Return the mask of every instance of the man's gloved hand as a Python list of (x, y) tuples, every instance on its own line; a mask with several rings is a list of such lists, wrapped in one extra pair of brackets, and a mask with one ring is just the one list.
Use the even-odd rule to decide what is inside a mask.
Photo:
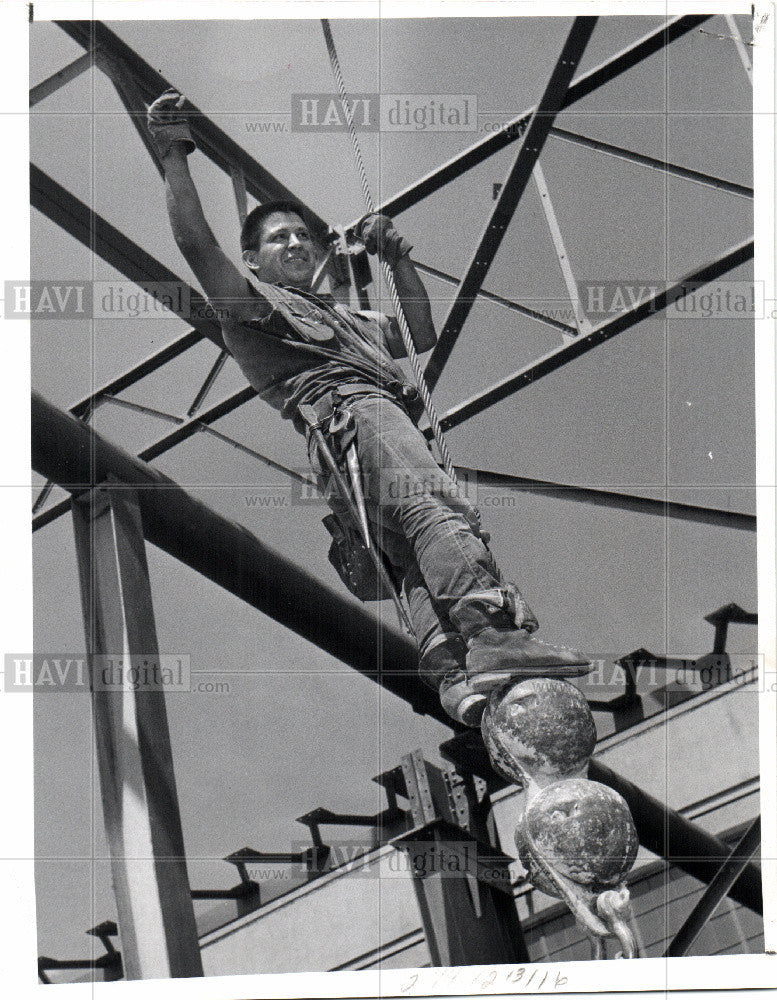
[(388, 262), (391, 266), (395, 266), (400, 258), (409, 254), (412, 248), (411, 244), (396, 231), (390, 218), (381, 214), (371, 214), (364, 217), (358, 224), (356, 228), (356, 235), (363, 242), (368, 253), (378, 255), (380, 259)]
[(176, 89), (170, 88), (154, 101), (148, 110), (147, 122), (153, 141), (162, 160), (177, 141), (183, 144), (184, 152), (188, 155), (196, 148), (188, 122), (188, 116), (181, 110), (185, 99)]

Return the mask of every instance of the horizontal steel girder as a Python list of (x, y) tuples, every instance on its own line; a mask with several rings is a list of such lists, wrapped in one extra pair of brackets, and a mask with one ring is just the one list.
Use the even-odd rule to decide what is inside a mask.
[(153, 544), (409, 703), (415, 710), (453, 727), (434, 694), (420, 682), (417, 672), (417, 651), (413, 642), (263, 543), (242, 526), (225, 518), (186, 493), (177, 483), (115, 446), (80, 421), (32, 393), (32, 463), (37, 472), (77, 495), (104, 481), (109, 474), (137, 488), (145, 538)]

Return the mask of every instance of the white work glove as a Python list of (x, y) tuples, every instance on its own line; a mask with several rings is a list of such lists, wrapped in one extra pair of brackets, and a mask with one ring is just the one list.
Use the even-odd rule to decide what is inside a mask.
[(356, 235), (363, 242), (368, 253), (378, 255), (379, 259), (387, 261), (393, 268), (400, 258), (409, 254), (412, 248), (411, 244), (397, 232), (391, 219), (381, 214), (369, 214), (360, 221), (356, 228)]
[(154, 101), (148, 109), (147, 121), (149, 130), (160, 158), (164, 159), (175, 143), (182, 143), (185, 154), (189, 155), (196, 147), (192, 137), (187, 114), (182, 110), (185, 99), (176, 89), (170, 88)]

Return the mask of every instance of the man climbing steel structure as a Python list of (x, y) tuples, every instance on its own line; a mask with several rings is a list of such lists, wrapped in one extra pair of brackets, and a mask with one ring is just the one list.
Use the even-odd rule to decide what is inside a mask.
[[(422, 411), (417, 394), (394, 361), (406, 353), (395, 319), (381, 313), (351, 310), (324, 293), (311, 291), (319, 256), (301, 207), (289, 202), (266, 203), (253, 210), (245, 220), (240, 239), (243, 261), (251, 277), (240, 272), (220, 247), (207, 223), (186, 160), (195, 147), (179, 93), (167, 90), (149, 109), (149, 128), (163, 164), (169, 216), (176, 242), (220, 317), (225, 344), (260, 397), (307, 435), (310, 462), (320, 477), (328, 470), (320, 452), (322, 440), (343, 470), (347, 451), (358, 461), (367, 516), (389, 575), (404, 593), (419, 652), (419, 674), (439, 695), (446, 712), (458, 722), (478, 726), (490, 689), (531, 677), (570, 677), (586, 675), (592, 667), (586, 656), (533, 638), (538, 622), (515, 586), (504, 579), (482, 535), (478, 515), (435, 460), (416, 423)], [(428, 296), (409, 257), (410, 246), (385, 216), (371, 215), (362, 220), (358, 234), (368, 252), (391, 264), (402, 306), (418, 353), (430, 350), (436, 341)], [(329, 501), (339, 521), (347, 521), (343, 500)]]

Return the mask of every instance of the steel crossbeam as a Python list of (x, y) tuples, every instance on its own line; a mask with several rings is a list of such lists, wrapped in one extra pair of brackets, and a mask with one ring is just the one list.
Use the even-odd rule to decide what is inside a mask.
[[(277, 199), (291, 200), (301, 204), (300, 199), (187, 99), (184, 110), (190, 117), (191, 129), (199, 149), (230, 177), (235, 168), (242, 172), (247, 191), (261, 202)], [(99, 46), (100, 50), (119, 60), (133, 80), (142, 99), (149, 104), (173, 85), (101, 21), (55, 21), (62, 30), (87, 50)], [(314, 212), (308, 210), (311, 224), (323, 232), (328, 230), (327, 224)]]
[(225, 348), (219, 355), (209, 371), (187, 412), (188, 417), (193, 417), (203, 404), (230, 355)]
[(69, 412), (82, 419), (102, 397), (113, 396), (136, 383), (177, 357), (202, 340), (204, 336), (194, 329), (151, 355), (135, 366), (99, 388), (70, 407)]
[(542, 96), (521, 141), (518, 153), (496, 201), (488, 222), (457, 289), (437, 342), (431, 354), (424, 373), (430, 390), (434, 389), (456, 343), (462, 327), (468, 316), (531, 176), (555, 118), (563, 105), (575, 70), (580, 61), (597, 22), (597, 17), (576, 17)]
[[(479, 297), (510, 309), (550, 327), (557, 329), (564, 335), (576, 336), (578, 332), (577, 328), (531, 308), (485, 289), (481, 288), (478, 293)], [(430, 275), (448, 283), (459, 284), (459, 279), (430, 265), (414, 260), (412, 262), (417, 270)]]
[(223, 348), (224, 344), (219, 325), (212, 319), (197, 315), (199, 309), (206, 312), (206, 300), (166, 266), (144, 250), (37, 167), (31, 163), (31, 204), (84, 245), (118, 270), (130, 280), (139, 284), (168, 284), (185, 292), (192, 309), (173, 310), (182, 319), (189, 323), (201, 334)]
[(553, 205), (544, 172), (538, 158), (534, 166), (533, 175), (535, 184), (546, 219), (557, 258), (559, 264), (576, 321), (576, 334), (584, 334), (590, 332), (591, 326), (580, 301), (578, 287), (572, 271), (568, 253)]
[(661, 291), (647, 298), (614, 317), (594, 327), (590, 332), (548, 353), (446, 412), (440, 419), (443, 430), (447, 430), (478, 414), (564, 365), (661, 310), (681, 298), (696, 286), (710, 282), (753, 257), (754, 241), (748, 240), (734, 247), (714, 261), (690, 272)]
[(454, 728), (433, 692), (420, 683), (417, 674), (417, 652), (415, 643), (292, 562), (262, 543), (243, 526), (225, 518), (186, 493), (176, 482), (104, 439), (91, 428), (34, 393), (32, 397), (32, 468), (78, 497), (110, 476), (136, 488), (146, 539), (255, 608), (263, 612), (409, 703), (414, 709)]
[[(473, 145), (380, 204), (376, 211), (392, 216), (405, 211), (520, 138), (535, 109), (530, 108), (506, 123), (503, 128)], [(564, 110), (681, 37), (694, 30), (712, 16), (708, 15), (676, 16), (584, 74), (569, 87), (562, 109)], [(356, 219), (346, 228), (351, 232), (360, 220)]]
[(753, 200), (754, 188), (735, 183), (722, 178), (652, 157), (584, 135), (554, 126), (551, 130), (551, 136), (569, 143), (575, 144), (656, 170), (731, 194)]
[(69, 82), (77, 77), (94, 65), (95, 52), (88, 51), (29, 90), (29, 107), (31, 108)]

